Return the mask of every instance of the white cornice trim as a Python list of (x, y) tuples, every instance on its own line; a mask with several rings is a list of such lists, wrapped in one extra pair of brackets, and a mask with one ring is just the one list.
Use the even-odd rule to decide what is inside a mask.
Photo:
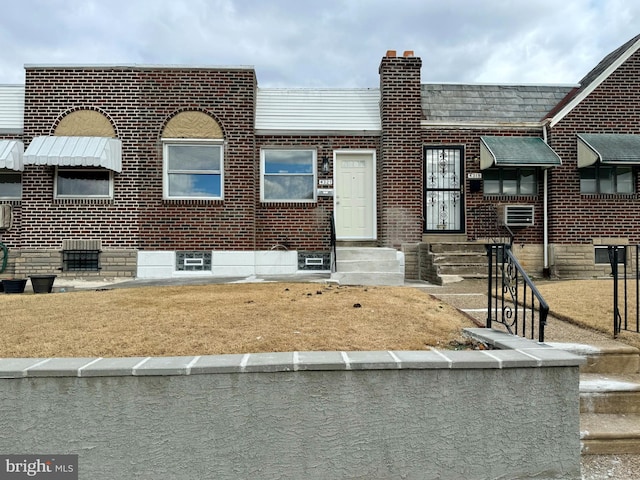
[(468, 121), (464, 122), (458, 121), (437, 121), (423, 120), (421, 123), (421, 128), (426, 129), (489, 129), (516, 129), (520, 130), (529, 129), (542, 129), (545, 122), (508, 122)]
[(601, 84), (616, 70), (634, 54), (640, 47), (640, 39), (639, 39), (619, 57), (604, 71), (582, 91), (575, 97), (553, 117), (549, 125), (552, 128), (574, 109), (578, 105)]

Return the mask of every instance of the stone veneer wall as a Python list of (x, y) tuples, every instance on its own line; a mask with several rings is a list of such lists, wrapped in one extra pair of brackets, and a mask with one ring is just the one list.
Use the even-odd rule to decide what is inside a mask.
[(301, 352), (154, 358), (90, 358), (0, 359), (0, 431), (0, 451), (16, 453), (78, 454), (80, 478), (138, 479), (237, 478), (267, 479), (402, 478), (438, 479), (483, 478), (580, 479), (579, 408), (579, 366), (584, 359), (569, 353), (496, 331), (473, 328), (468, 332), (501, 349), (488, 351)]
[(100, 270), (95, 272), (89, 271), (76, 272), (78, 271), (62, 272), (62, 250), (47, 250), (23, 249), (18, 251), (10, 250), (10, 263), (3, 277), (24, 277), (34, 274), (53, 274), (72, 278), (80, 276), (85, 277), (135, 277), (137, 270), (137, 250), (105, 250), (100, 253)]

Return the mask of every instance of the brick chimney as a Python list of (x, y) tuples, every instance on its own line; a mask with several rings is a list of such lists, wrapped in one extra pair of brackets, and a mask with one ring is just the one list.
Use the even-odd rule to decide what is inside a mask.
[(401, 57), (396, 55), (396, 51), (390, 49), (382, 59), (379, 69), (381, 98), (380, 108), (382, 129), (379, 177), (380, 190), (379, 195), (381, 218), (379, 228), (381, 239), (384, 246), (400, 247), (405, 243), (415, 243), (421, 241), (423, 229), (423, 165), (421, 131), (420, 125), (422, 117), (421, 96), (421, 59), (414, 56), (413, 51), (405, 51)]

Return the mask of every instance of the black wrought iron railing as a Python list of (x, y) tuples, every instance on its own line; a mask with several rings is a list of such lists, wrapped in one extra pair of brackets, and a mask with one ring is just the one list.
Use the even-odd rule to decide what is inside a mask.
[(331, 272), (337, 272), (337, 249), (336, 244), (337, 246), (336, 231), (335, 220), (333, 211), (330, 216), (330, 236), (331, 258)]
[(506, 225), (500, 219), (497, 208), (495, 204), (486, 203), (472, 207), (469, 214), (473, 232), (473, 237), (477, 239), (482, 238), (495, 244), (512, 244), (514, 237), (513, 231)]
[(512, 251), (510, 244), (487, 244), (488, 268), (488, 279), (487, 328), (494, 328), (494, 324), (501, 326), (509, 333), (544, 342), (544, 334), (549, 308), (547, 303), (519, 263)]
[(640, 333), (640, 318), (639, 285), (640, 281), (639, 266), (640, 246), (611, 245), (607, 246), (609, 261), (612, 269), (613, 285), (613, 315), (614, 337), (615, 339), (623, 330)]

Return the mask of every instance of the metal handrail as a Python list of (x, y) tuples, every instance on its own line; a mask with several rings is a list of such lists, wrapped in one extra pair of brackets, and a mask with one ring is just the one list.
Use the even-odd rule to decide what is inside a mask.
[[(509, 333), (535, 339), (537, 330), (537, 337), (539, 342), (544, 342), (544, 332), (549, 311), (549, 306), (522, 267), (514, 255), (510, 244), (486, 244), (488, 260), (488, 281), (487, 328), (491, 328), (494, 322), (503, 325)], [(536, 324), (536, 311), (538, 315)]]
[(337, 240), (334, 213), (332, 212), (330, 216), (330, 245), (332, 253), (331, 266), (331, 272), (337, 272)]
[[(632, 250), (633, 246), (623, 245), (609, 245), (607, 247), (613, 282), (613, 318), (614, 338), (618, 337), (622, 330), (640, 333), (640, 271), (639, 269), (640, 245), (635, 245), (635, 330), (629, 318), (629, 292), (628, 279), (631, 276), (628, 271), (628, 264), (629, 254)], [(619, 263), (620, 257), (619, 252), (624, 252), (623, 263), (622, 261), (623, 269), (622, 275), (620, 275)], [(623, 293), (622, 299), (623, 305), (623, 313), (621, 313), (620, 304), (620, 281), (622, 281)]]
[(506, 225), (500, 222), (497, 208), (495, 204), (482, 204), (471, 208), (470, 214), (476, 218), (477, 223), (481, 223), (484, 227), (480, 232), (476, 232), (475, 238), (480, 236), (488, 239), (495, 244), (502, 244), (507, 243), (512, 246), (515, 237), (513, 231)]

